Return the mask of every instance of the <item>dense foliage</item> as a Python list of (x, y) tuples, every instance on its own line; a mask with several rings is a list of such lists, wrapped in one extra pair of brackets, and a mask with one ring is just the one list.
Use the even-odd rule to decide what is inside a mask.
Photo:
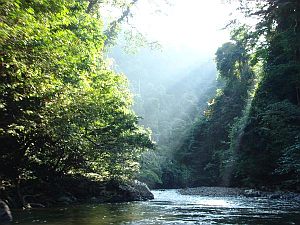
[[(295, 0), (287, 1), (279, 0), (241, 1), (241, 9), (245, 16), (254, 17), (258, 20), (257, 24), (253, 27), (236, 23), (232, 26), (231, 41), (222, 45), (216, 52), (216, 63), (219, 74), (219, 86), (215, 97), (210, 100), (206, 110), (202, 116), (203, 104), (210, 97), (216, 86), (212, 85), (208, 95), (200, 91), (204, 88), (197, 81), (195, 77), (190, 79), (199, 87), (193, 92), (194, 88), (190, 86), (190, 91), (180, 92), (188, 82), (186, 80), (176, 87), (178, 95), (164, 88), (163, 82), (156, 84), (150, 82), (147, 93), (142, 92), (149, 82), (143, 78), (142, 91), (138, 91), (136, 110), (145, 118), (144, 122), (154, 130), (154, 136), (158, 143), (158, 152), (149, 152), (143, 156), (141, 163), (142, 167), (140, 178), (152, 186), (163, 187), (195, 186), (206, 185), (221, 185), (299, 189), (299, 141), (300, 125), (299, 121), (300, 87), (299, 65), (300, 59), (299, 20), (299, 3)], [(141, 87), (140, 78), (132, 80), (138, 83), (138, 90)], [(183, 108), (189, 104), (193, 107), (191, 111)], [(188, 104), (183, 100), (188, 92)]]
[(259, 21), (254, 29), (246, 26), (235, 26), (232, 35), (233, 42), (226, 43), (216, 51), (216, 62), (220, 77), (226, 80), (226, 85), (219, 90), (215, 98), (211, 100), (203, 118), (196, 123), (190, 135), (178, 150), (178, 162), (188, 166), (190, 173), (189, 182), (190, 186), (201, 185), (228, 185), (258, 187), (283, 188), (300, 190), (299, 171), (300, 97), (300, 31), (299, 27), (300, 19), (300, 2), (295, 0), (287, 1), (277, 1), (270, 0), (254, 2), (241, 1), (241, 8), (246, 16), (255, 16)]
[(238, 160), (235, 182), (244, 185), (260, 186), (264, 185), (277, 186), (299, 190), (300, 186), (298, 173), (299, 169), (299, 145), (300, 123), (300, 40), (300, 30), (299, 26), (300, 18), (300, 4), (298, 0), (284, 1), (261, 1), (261, 7), (252, 9), (248, 7), (248, 13), (258, 15), (260, 20), (256, 27), (252, 39), (259, 39), (262, 34), (265, 40), (259, 47), (260, 51), (257, 54), (263, 61), (264, 76), (259, 84), (249, 112), (248, 120), (241, 138), (241, 143), (238, 149)]
[(198, 120), (194, 125), (189, 136), (177, 150), (177, 160), (188, 167), (191, 172), (187, 182), (192, 186), (205, 185), (215, 185), (221, 183), (220, 178), (222, 174), (222, 163), (228, 159), (226, 152), (230, 144), (230, 129), (236, 121), (242, 114), (244, 108), (247, 104), (248, 91), (250, 90), (254, 76), (247, 62), (247, 55), (243, 46), (237, 39), (227, 43), (218, 49), (216, 56), (217, 67), (219, 71), (219, 79), (225, 80), (225, 86), (217, 91), (216, 97), (210, 100), (209, 105), (205, 112), (203, 117)]
[[(24, 179), (47, 180), (72, 174), (78, 174), (99, 179), (128, 179), (137, 175), (140, 162), (142, 169), (138, 178), (154, 187), (165, 187), (219, 185), (283, 188), (300, 190), (300, 48), (300, 3), (296, 0), (281, 0), (241, 1), (241, 8), (246, 16), (255, 16), (258, 20), (255, 27), (236, 25), (232, 30), (231, 41), (223, 44), (216, 52), (216, 63), (219, 76), (215, 83), (211, 64), (198, 65), (203, 69), (207, 65), (207, 81), (198, 69), (185, 71), (181, 81), (172, 83), (172, 79), (152, 81), (153, 72), (163, 76), (163, 72), (175, 75), (175, 71), (160, 71), (160, 65), (144, 65), (137, 61), (124, 59), (117, 53), (126, 69), (137, 93), (134, 108), (126, 77), (110, 69), (104, 55), (104, 46), (115, 41), (119, 23), (130, 15), (130, 7), (138, 1), (111, 1), (112, 5), (121, 4), (124, 10), (119, 19), (107, 24), (106, 31), (98, 8), (103, 1), (91, 0), (0, 0), (0, 179), (18, 181)], [(140, 157), (144, 150), (154, 148), (149, 131), (138, 124), (138, 119), (132, 108), (145, 118), (142, 123), (153, 129), (153, 136), (158, 144), (158, 152), (150, 151)], [(143, 66), (152, 66), (150, 72)], [(216, 96), (211, 98), (216, 89)]]
[(131, 109), (132, 98), (127, 87), (127, 80), (123, 75), (112, 72), (108, 67), (103, 55), (105, 38), (102, 21), (97, 11), (89, 9), (91, 1), (79, 0), (36, 0), (32, 1), (20, 0), (1, 0), (0, 5), (0, 150), (0, 179), (22, 179), (37, 178), (46, 180), (54, 177), (77, 173), (85, 175), (92, 173), (100, 179), (115, 178), (131, 178), (138, 169), (138, 157), (142, 151), (153, 146), (149, 136), (149, 131), (138, 125), (138, 119)]

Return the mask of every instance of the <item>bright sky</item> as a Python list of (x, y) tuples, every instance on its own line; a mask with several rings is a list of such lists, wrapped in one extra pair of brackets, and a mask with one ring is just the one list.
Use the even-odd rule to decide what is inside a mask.
[[(229, 21), (230, 19), (230, 14), (235, 7), (224, 2), (224, 0), (168, 0), (172, 4), (170, 5), (163, 4), (159, 5), (159, 1), (164, 2), (164, 0), (140, 0), (137, 8), (134, 14), (134, 22), (138, 29), (152, 40), (156, 40), (165, 47), (168, 47), (180, 49), (191, 49), (209, 54), (214, 54), (218, 47), (223, 43), (229, 40), (229, 32), (226, 30), (222, 30)], [(162, 13), (156, 13), (154, 12), (159, 9)]]

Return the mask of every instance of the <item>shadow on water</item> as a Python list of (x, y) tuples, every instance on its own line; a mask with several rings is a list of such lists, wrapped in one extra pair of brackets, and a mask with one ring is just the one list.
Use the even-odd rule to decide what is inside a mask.
[(167, 190), (165, 191), (153, 191), (156, 199), (146, 202), (139, 202), (115, 204), (83, 205), (60, 208), (56, 208), (27, 211), (14, 211), (15, 219), (14, 223), (22, 225), (42, 224), (55, 225), (106, 225), (110, 224), (119, 225), (148, 225), (171, 224), (175, 225), (190, 224), (270, 224), (274, 225), (291, 224), (300, 224), (300, 203), (263, 198), (229, 197), (207, 197), (192, 195), (181, 195), (175, 190)]

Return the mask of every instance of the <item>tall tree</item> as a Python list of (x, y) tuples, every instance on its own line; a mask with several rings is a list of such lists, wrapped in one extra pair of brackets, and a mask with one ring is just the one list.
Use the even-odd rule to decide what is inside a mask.
[(0, 171), (0, 176), (13, 179), (36, 177), (44, 179), (68, 173), (82, 173), (93, 172), (98, 173), (102, 178), (113, 177), (125, 178), (132, 176), (138, 168), (137, 159), (142, 151), (153, 146), (148, 131), (138, 125), (138, 119), (131, 109), (132, 99), (128, 89), (126, 79), (123, 75), (114, 73), (109, 69), (103, 56), (105, 38), (101, 19), (94, 10), (87, 13), (91, 1), (63, 0), (53, 1), (49, 0), (33, 1), (17, 0), (19, 1), (2, 1), (0, 12), (0, 82), (0, 142), (1, 146)]

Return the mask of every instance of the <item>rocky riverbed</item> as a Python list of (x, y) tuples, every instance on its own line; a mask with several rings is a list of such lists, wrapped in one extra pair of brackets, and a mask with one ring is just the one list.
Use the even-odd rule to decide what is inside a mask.
[(262, 191), (254, 189), (240, 188), (217, 187), (216, 187), (198, 187), (194, 188), (190, 188), (180, 189), (178, 190), (180, 194), (185, 195), (198, 195), (202, 196), (219, 197), (241, 196), (250, 197), (263, 197), (273, 199), (285, 199), (300, 202), (300, 193), (291, 192), (277, 191)]
[(191, 188), (179, 189), (180, 194), (185, 195), (198, 195), (216, 197), (235, 196), (239, 196), (242, 195), (244, 190), (243, 189), (235, 188), (216, 187), (198, 187), (194, 188)]

